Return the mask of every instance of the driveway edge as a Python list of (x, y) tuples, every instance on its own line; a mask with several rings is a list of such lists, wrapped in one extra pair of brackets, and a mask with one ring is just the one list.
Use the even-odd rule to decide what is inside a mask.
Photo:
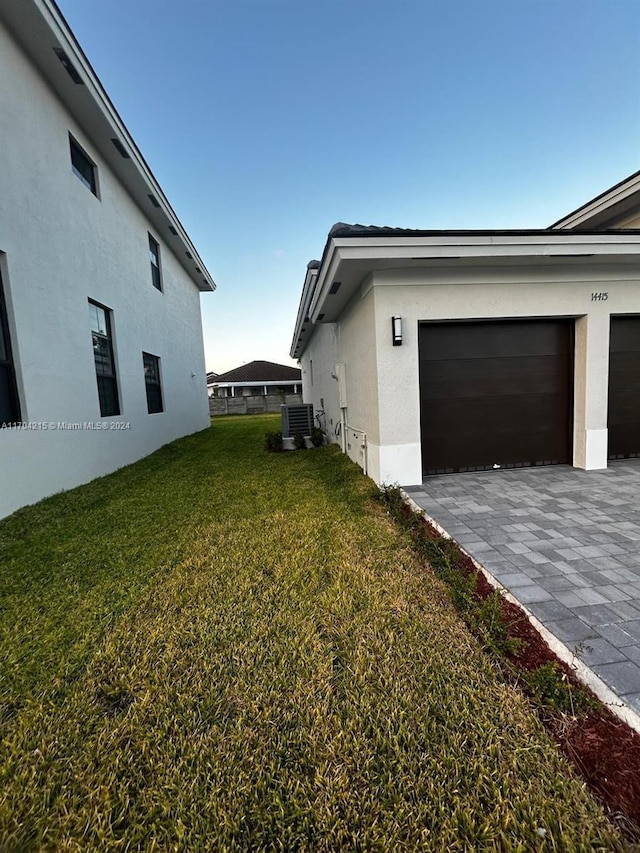
[(573, 670), (578, 680), (590, 689), (600, 701), (610, 709), (612, 713), (640, 735), (640, 714), (630, 707), (610, 688), (560, 640), (552, 633), (505, 587), (480, 563), (467, 551), (434, 519), (422, 507), (418, 505), (404, 489), (399, 488), (405, 503), (427, 520), (444, 538), (452, 539), (483, 575), (491, 586), (499, 591), (504, 598), (519, 608), (556, 656)]

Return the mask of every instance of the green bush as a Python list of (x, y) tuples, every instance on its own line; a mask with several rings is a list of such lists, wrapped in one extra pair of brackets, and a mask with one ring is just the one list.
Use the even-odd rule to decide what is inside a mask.
[(314, 447), (318, 447), (323, 446), (325, 438), (325, 434), (321, 428), (317, 427), (313, 427), (311, 433), (311, 441)]
[(281, 452), (283, 449), (282, 445), (283, 437), (281, 432), (265, 432), (265, 439), (264, 443), (265, 449), (270, 452)]
[(594, 707), (594, 702), (586, 691), (573, 685), (555, 661), (550, 661), (530, 671), (520, 673), (521, 678), (529, 692), (538, 703), (554, 710), (574, 715), (578, 713), (586, 713)]
[(296, 431), (293, 437), (293, 441), (295, 449), (306, 449), (306, 444), (304, 434), (300, 431)]

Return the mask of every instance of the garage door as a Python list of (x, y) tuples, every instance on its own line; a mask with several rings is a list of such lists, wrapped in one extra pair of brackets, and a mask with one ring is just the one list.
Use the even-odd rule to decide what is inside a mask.
[(609, 459), (640, 457), (640, 317), (612, 317), (610, 331), (609, 392), (608, 412)]
[(428, 474), (567, 463), (571, 463), (572, 388), (573, 366), (573, 320), (534, 320), (435, 324), (420, 324), (419, 339), (422, 455), (424, 473)]

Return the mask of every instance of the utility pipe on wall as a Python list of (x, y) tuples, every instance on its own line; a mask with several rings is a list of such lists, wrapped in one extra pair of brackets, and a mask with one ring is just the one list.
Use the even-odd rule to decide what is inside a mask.
[(357, 436), (361, 437), (360, 441), (361, 441), (360, 445), (363, 455), (363, 473), (368, 476), (367, 442), (367, 434), (363, 431), (350, 426), (345, 422), (344, 426), (345, 426), (344, 442), (345, 446), (344, 450), (347, 452), (347, 431), (353, 432)]

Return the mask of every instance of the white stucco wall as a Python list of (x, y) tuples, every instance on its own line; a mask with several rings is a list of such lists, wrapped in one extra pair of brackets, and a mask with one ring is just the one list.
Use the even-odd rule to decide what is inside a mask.
[[(0, 517), (52, 493), (93, 479), (140, 458), (175, 438), (208, 427), (209, 421), (198, 289), (95, 150), (92, 143), (25, 58), (0, 23), (0, 78), (12, 84), (0, 87), (0, 268), (6, 297), (23, 421), (34, 424), (128, 422), (129, 429), (65, 431), (60, 429), (0, 430), (0, 482), (10, 485), (0, 491)], [(111, 309), (121, 411), (120, 417), (100, 418), (88, 309), (89, 298)], [(68, 133), (72, 133), (98, 166), (99, 198), (95, 197), (71, 171)], [(142, 351), (160, 356), (164, 413), (147, 414)], [(152, 286), (148, 250), (148, 231), (160, 244), (164, 293)]]

